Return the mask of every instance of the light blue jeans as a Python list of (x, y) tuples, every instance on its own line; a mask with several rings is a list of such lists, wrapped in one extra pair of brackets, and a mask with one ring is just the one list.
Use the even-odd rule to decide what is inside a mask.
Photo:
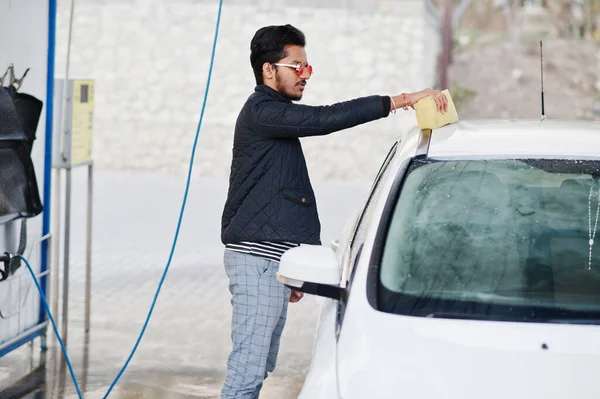
[(221, 399), (257, 399), (267, 374), (275, 369), (281, 335), (285, 324), (290, 290), (276, 279), (279, 263), (252, 255), (226, 250), (224, 257), (225, 270), (230, 280), (229, 289), (232, 296), (233, 315), (231, 335), (233, 346), (227, 365), (227, 373), (221, 394)]

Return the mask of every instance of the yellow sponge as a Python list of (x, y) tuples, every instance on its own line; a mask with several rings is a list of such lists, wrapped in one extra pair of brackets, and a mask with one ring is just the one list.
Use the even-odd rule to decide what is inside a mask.
[(458, 117), (456, 109), (450, 94), (448, 90), (443, 90), (442, 92), (446, 97), (448, 101), (448, 110), (443, 114), (438, 110), (434, 98), (430, 96), (423, 98), (414, 104), (418, 125), (420, 129), (435, 129), (449, 124), (458, 120)]

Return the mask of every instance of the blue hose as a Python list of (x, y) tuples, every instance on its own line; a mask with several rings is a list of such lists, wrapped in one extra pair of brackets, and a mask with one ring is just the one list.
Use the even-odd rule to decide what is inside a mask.
[[(175, 250), (186, 205), (189, 191), (196, 150), (207, 102), (214, 63), (222, 10), (223, 0), (219, 0), (219, 6), (213, 44), (209, 70), (203, 103), (191, 154), (186, 184), (181, 208), (176, 230), (167, 264), (164, 270), (142, 329), (130, 354), (123, 366), (117, 375), (103, 398), (107, 398), (118, 381), (126, 369), (134, 355), (142, 339), (153, 312), (159, 294), (171, 264)], [(65, 358), (79, 398), (83, 398), (73, 371), (66, 349), (60, 336), (43, 291), (35, 276), (34, 272), (26, 259), (22, 257), (39, 291)]]
[(185, 209), (189, 191), (192, 174), (194, 160), (200, 131), (202, 124), (207, 102), (214, 63), (215, 56), (222, 9), (223, 0), (219, 0), (219, 6), (216, 25), (209, 70), (203, 103), (191, 154), (186, 184), (182, 204), (175, 234), (167, 264), (165, 268), (157, 289), (154, 296), (152, 303), (143, 327), (130, 355), (112, 383), (104, 397), (106, 399), (130, 362), (144, 334), (152, 314), (159, 294), (171, 264), (175, 250)]
[(44, 306), (47, 312), (57, 338), (63, 353), (70, 373), (72, 378), (79, 398), (83, 398), (79, 386), (75, 377), (71, 363), (62, 340), (59, 334), (57, 326), (53, 317), (50, 310), (46, 297), (27, 259), (22, 256), (20, 258), (23, 260), (27, 267), (41, 296)]

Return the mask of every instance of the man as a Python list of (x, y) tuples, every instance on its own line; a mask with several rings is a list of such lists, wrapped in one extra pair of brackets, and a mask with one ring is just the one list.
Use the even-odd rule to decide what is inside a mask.
[(433, 95), (440, 110), (447, 110), (447, 100), (439, 91), (429, 90), (396, 96), (369, 96), (328, 106), (309, 106), (292, 103), (300, 100), (312, 72), (305, 50), (305, 38), (302, 32), (290, 25), (280, 26), (269, 26), (259, 29), (252, 40), (250, 60), (257, 84), (254, 92), (245, 103), (236, 122), (229, 190), (222, 217), (222, 241), (226, 246), (224, 258), (225, 268), (229, 278), (233, 309), (232, 332), (233, 348), (228, 360), (227, 373), (221, 398), (256, 399), (268, 372), (274, 371), (282, 331), (285, 323), (288, 301), (294, 303), (302, 299), (303, 294), (286, 288), (276, 278), (280, 258), (285, 251), (301, 244), (320, 244), (320, 225), (315, 197), (299, 139), (301, 137), (324, 135), (385, 117), (400, 107), (405, 109), (427, 95)]

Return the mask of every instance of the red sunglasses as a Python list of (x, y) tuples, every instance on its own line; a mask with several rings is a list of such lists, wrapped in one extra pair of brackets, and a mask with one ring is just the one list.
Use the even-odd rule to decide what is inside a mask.
[(273, 63), (273, 65), (287, 67), (295, 69), (298, 76), (302, 76), (306, 70), (308, 72), (309, 76), (312, 75), (313, 71), (313, 67), (310, 65), (305, 66), (301, 64), (297, 65), (291, 64)]

